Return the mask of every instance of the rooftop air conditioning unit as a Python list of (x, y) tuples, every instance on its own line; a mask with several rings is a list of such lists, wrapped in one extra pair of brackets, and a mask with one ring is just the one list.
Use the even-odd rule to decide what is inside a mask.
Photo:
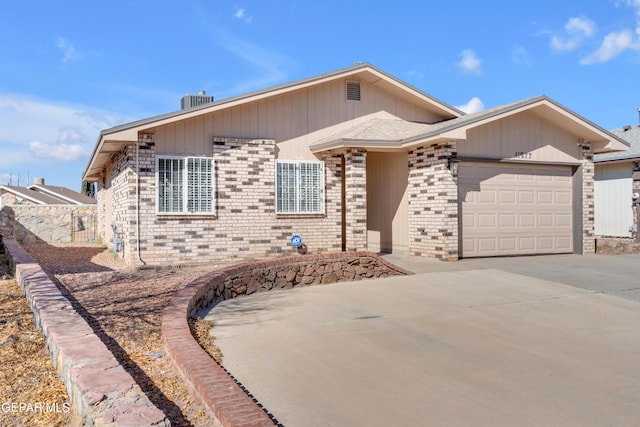
[(181, 102), (181, 109), (191, 108), (210, 103), (214, 102), (214, 97), (206, 95), (206, 92), (203, 90), (196, 95), (186, 95), (182, 97)]

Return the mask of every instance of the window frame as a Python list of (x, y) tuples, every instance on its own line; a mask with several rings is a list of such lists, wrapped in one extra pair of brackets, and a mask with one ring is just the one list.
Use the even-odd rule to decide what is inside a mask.
[[(189, 156), (167, 155), (157, 155), (155, 161), (156, 205), (155, 207), (156, 215), (163, 216), (215, 216), (217, 207), (216, 202), (216, 190), (215, 161), (213, 157), (207, 156)], [(179, 170), (181, 174), (181, 194), (182, 198), (180, 211), (161, 211), (160, 163), (162, 160), (183, 161), (182, 166)], [(189, 164), (189, 159), (204, 160), (210, 162), (210, 188), (211, 206), (210, 211), (190, 211), (191, 207), (191, 202), (194, 198), (191, 194), (190, 183), (190, 177), (194, 172), (190, 171)], [(202, 193), (200, 196), (197, 200), (197, 204), (201, 203)], [(199, 172), (196, 182), (202, 179)]]
[[(275, 211), (277, 215), (323, 215), (326, 213), (325, 190), (325, 166), (323, 161), (303, 160), (292, 160), (278, 159), (275, 163)], [(279, 198), (282, 197), (280, 187), (280, 182), (282, 178), (279, 173), (279, 166), (285, 164), (294, 165), (295, 169), (295, 176), (293, 182), (295, 187), (293, 191), (294, 197), (295, 210), (291, 211), (290, 210), (282, 211), (280, 207)], [(301, 173), (302, 167), (300, 167), (305, 164), (309, 164), (318, 165), (320, 170), (318, 172), (319, 182), (315, 183), (315, 188), (309, 190), (303, 191), (302, 187), (304, 184)], [(318, 193), (319, 210), (306, 211), (300, 210), (303, 206), (304, 197), (301, 195), (306, 192)]]

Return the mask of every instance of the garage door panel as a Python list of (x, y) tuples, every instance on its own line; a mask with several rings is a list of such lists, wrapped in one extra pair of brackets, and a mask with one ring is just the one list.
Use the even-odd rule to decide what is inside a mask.
[(518, 246), (517, 243), (517, 239), (513, 237), (508, 237), (506, 238), (500, 238), (499, 241), (499, 247), (501, 251), (512, 251), (516, 250)]
[(496, 202), (496, 191), (494, 190), (489, 190), (478, 193), (477, 198), (477, 203), (480, 204), (495, 204)]
[(507, 213), (508, 214), (500, 214), (498, 215), (499, 221), (499, 225), (501, 228), (510, 227), (515, 227), (517, 223), (517, 217), (515, 214), (511, 214)]
[(503, 191), (505, 190), (499, 192), (499, 202), (504, 205), (505, 204), (516, 204), (516, 196), (517, 192), (514, 190)]
[(459, 184), (461, 197), (462, 239), (462, 257), (531, 254), (572, 252), (573, 239), (572, 184), (571, 167), (546, 167), (493, 164), (464, 164), (460, 165)]
[(563, 249), (567, 251), (571, 251), (572, 249), (572, 243), (573, 241), (571, 236), (567, 236), (563, 237), (557, 237), (556, 240), (556, 247), (560, 249)]
[(497, 214), (493, 213), (488, 213), (490, 214), (479, 214), (477, 223), (479, 228), (488, 228), (495, 229), (496, 225), (496, 218)]
[(532, 237), (520, 237), (518, 240), (519, 244), (518, 249), (522, 251), (535, 251), (536, 247), (536, 238)]
[(537, 203), (540, 204), (552, 204), (554, 200), (554, 197), (553, 192), (549, 191), (543, 191), (541, 190), (537, 192)]
[(572, 196), (571, 192), (567, 191), (556, 191), (555, 194), (555, 203), (560, 204), (570, 205), (572, 202)]
[(523, 228), (528, 227), (535, 227), (536, 224), (535, 219), (535, 215), (533, 214), (520, 214), (518, 217), (518, 221), (519, 227)]
[(553, 236), (543, 236), (538, 238), (538, 241), (539, 249), (544, 250), (549, 250), (547, 251), (553, 250), (554, 246), (554, 242), (555, 240)]
[(572, 224), (572, 217), (573, 216), (564, 214), (559, 214), (555, 216), (555, 226), (560, 227), (566, 228), (571, 226)]
[(497, 248), (497, 242), (495, 238), (479, 238), (477, 242), (478, 253), (483, 254), (487, 256), (496, 252)]
[(528, 204), (532, 205), (535, 204), (535, 191), (531, 190), (518, 190), (518, 198), (519, 204)]

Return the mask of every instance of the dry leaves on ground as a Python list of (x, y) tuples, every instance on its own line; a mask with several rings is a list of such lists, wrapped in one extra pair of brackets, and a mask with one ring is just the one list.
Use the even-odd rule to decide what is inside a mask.
[(35, 327), (33, 314), (24, 295), (15, 280), (0, 280), (0, 426), (66, 426), (79, 424), (79, 419), (72, 407), (65, 386), (52, 367), (43, 335)]

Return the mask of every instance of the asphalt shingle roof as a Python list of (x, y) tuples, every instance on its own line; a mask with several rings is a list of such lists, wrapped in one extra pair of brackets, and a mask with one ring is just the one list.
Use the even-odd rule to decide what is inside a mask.
[(26, 187), (12, 186), (5, 185), (7, 186), (1, 186), (0, 189), (31, 200), (43, 204), (62, 204), (59, 200), (46, 194), (37, 192)]
[(629, 149), (625, 151), (602, 154), (595, 155), (593, 160), (597, 163), (602, 162), (620, 160), (625, 160), (640, 159), (640, 126), (632, 126), (630, 127), (626, 127), (610, 130), (609, 132), (628, 142), (630, 145)]

